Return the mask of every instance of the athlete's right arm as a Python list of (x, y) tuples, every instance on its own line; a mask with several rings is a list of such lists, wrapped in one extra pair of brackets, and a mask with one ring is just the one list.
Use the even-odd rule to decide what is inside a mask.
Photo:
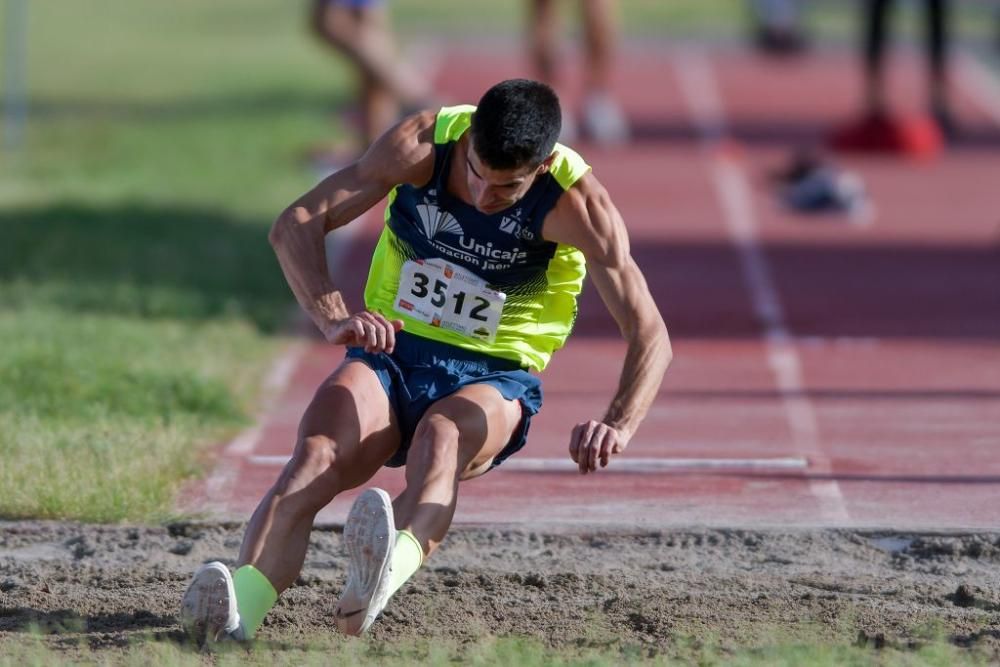
[(330, 280), (327, 265), (324, 238), (327, 233), (352, 221), (377, 204), (397, 185), (406, 183), (423, 184), (432, 177), (434, 156), (433, 137), (436, 114), (430, 110), (406, 118), (379, 138), (357, 162), (331, 175), (284, 210), (272, 226), (269, 237), (284, 275), (298, 302), (329, 341), (347, 345), (363, 345), (371, 351), (392, 350), (395, 330), (401, 328), (401, 322), (389, 322), (379, 314), (365, 311), (352, 315), (346, 306), (340, 291)]

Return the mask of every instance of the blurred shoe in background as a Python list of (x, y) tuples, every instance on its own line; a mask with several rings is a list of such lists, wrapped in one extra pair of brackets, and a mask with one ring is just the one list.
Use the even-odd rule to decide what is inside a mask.
[(877, 153), (897, 154), (912, 158), (924, 160), (936, 157), (942, 149), (944, 144), (943, 133), (936, 120), (929, 115), (893, 115), (886, 113), (870, 113), (834, 130), (829, 137), (830, 146), (837, 150), (848, 152)]
[(592, 92), (585, 96), (581, 112), (583, 129), (587, 138), (599, 144), (608, 145), (616, 145), (626, 143), (630, 137), (630, 132), (627, 120), (619, 104), (610, 94)]
[(527, 43), (535, 77), (556, 89), (564, 101), (563, 122), (560, 141), (570, 143), (581, 137), (597, 144), (614, 145), (627, 142), (630, 134), (625, 116), (613, 95), (615, 62), (619, 32), (618, 3), (613, 0), (579, 0), (578, 7), (582, 25), (583, 44), (579, 52), (582, 97), (577, 118), (566, 110), (575, 106), (563, 87), (560, 45), (561, 27), (558, 17), (560, 3), (555, 0), (528, 0)]

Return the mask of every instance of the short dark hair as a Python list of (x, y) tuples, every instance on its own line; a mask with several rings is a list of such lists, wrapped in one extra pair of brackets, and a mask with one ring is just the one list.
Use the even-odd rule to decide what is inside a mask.
[(561, 111), (558, 97), (551, 87), (539, 82), (525, 79), (511, 79), (496, 84), (483, 95), (472, 118), (471, 131), (475, 150), (480, 159), (492, 169), (505, 170), (538, 165), (551, 154), (561, 130)]

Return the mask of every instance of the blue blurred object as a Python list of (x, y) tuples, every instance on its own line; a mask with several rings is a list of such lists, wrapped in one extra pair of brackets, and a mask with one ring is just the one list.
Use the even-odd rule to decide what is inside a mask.
[(779, 183), (779, 198), (786, 207), (797, 212), (810, 214), (827, 213), (846, 214), (852, 222), (867, 223), (871, 221), (872, 209), (864, 183), (859, 174), (845, 170), (809, 154), (800, 154), (795, 156), (789, 168), (777, 176)]

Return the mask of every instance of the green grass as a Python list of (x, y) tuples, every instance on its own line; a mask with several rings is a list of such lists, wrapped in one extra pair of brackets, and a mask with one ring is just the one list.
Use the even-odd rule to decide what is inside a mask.
[(298, 639), (282, 642), (258, 643), (250, 650), (229, 646), (211, 655), (196, 652), (193, 648), (163, 641), (149, 641), (123, 649), (91, 652), (84, 644), (74, 653), (65, 642), (61, 653), (48, 648), (42, 637), (28, 635), (8, 642), (0, 659), (0, 667), (15, 667), (89, 664), (135, 666), (153, 664), (168, 667), (184, 667), (200, 665), (280, 667), (286, 665), (317, 666), (339, 664), (402, 667), (415, 664), (443, 667), (458, 664), (486, 667), (513, 665), (520, 667), (552, 666), (677, 665), (767, 667), (845, 667), (877, 665), (881, 667), (944, 667), (991, 664), (986, 654), (964, 651), (941, 641), (932, 642), (913, 650), (877, 649), (862, 646), (777, 644), (760, 649), (724, 651), (716, 647), (683, 642), (665, 653), (653, 655), (643, 646), (627, 646), (616, 649), (550, 648), (532, 641), (486, 637), (475, 644), (457, 645), (445, 642), (394, 643), (328, 638), (313, 641)]
[(98, 1), (77, 4), (42, 0), (30, 4), (28, 76), (32, 109), (22, 151), (0, 161), (0, 461), (0, 517), (70, 518), (92, 521), (157, 520), (171, 515), (176, 491), (184, 480), (204, 470), (205, 449), (249, 423), (263, 371), (284, 343), (280, 335), (293, 304), (265, 237), (271, 221), (286, 203), (313, 185), (314, 177), (300, 162), (305, 147), (339, 130), (329, 112), (349, 94), (343, 67), (303, 37), (301, 13), (268, 1), (141, 3)]
[(204, 462), (195, 446), (217, 440), (246, 422), (246, 415), (256, 390), (261, 351), (271, 349), (254, 327), (240, 320), (194, 323), (89, 313), (69, 317), (66, 310), (25, 307), (0, 316), (0, 405), (17, 407), (0, 411), (0, 483), (4, 517), (74, 518), (88, 521), (155, 520), (171, 517), (172, 498), (182, 480), (197, 473)]

